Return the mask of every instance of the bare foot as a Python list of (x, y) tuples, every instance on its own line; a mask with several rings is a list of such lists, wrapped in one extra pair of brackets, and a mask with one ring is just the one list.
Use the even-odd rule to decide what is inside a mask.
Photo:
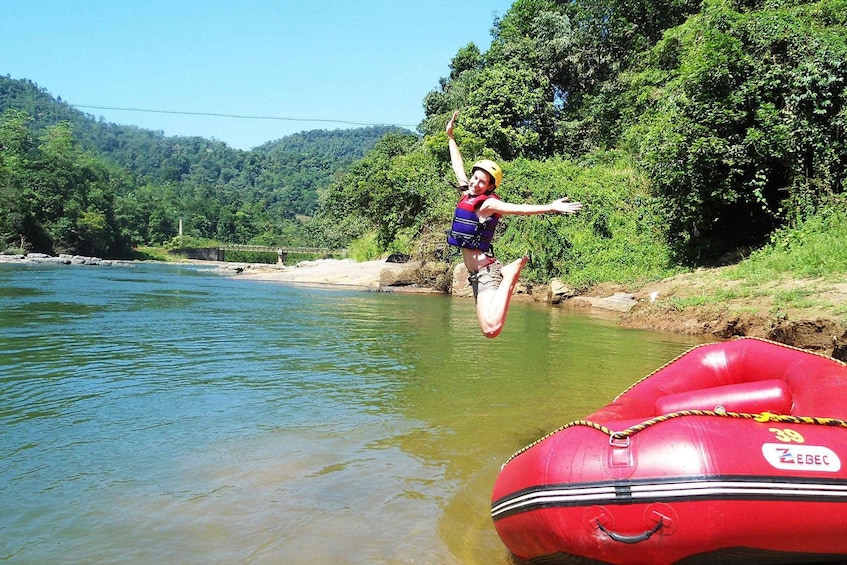
[(529, 257), (528, 256), (524, 256), (502, 267), (501, 272), (505, 280), (506, 279), (516, 279), (519, 275), (522, 269), (528, 261)]

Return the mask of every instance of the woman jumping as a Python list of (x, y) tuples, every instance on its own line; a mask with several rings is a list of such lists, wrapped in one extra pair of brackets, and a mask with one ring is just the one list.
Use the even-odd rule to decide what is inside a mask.
[(567, 198), (558, 199), (546, 205), (514, 204), (502, 201), (494, 192), (502, 182), (502, 169), (492, 160), (480, 160), (472, 166), (470, 180), (466, 175), (463, 159), (453, 135), (453, 131), (458, 115), (457, 110), (447, 123), (446, 130), (452, 167), (463, 194), (456, 207), (448, 243), (460, 247), (464, 263), (470, 275), (469, 282), (473, 290), (480, 327), (485, 336), (489, 338), (497, 337), (503, 328), (512, 295), (522, 269), (528, 260), (526, 255), (504, 266), (494, 256), (491, 243), (498, 220), (502, 215), (534, 215), (548, 213), (572, 214), (581, 210), (582, 204), (578, 202), (569, 202)]

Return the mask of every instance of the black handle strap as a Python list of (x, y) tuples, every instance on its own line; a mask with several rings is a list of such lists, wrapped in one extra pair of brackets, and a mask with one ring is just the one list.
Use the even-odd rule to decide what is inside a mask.
[(616, 533), (609, 530), (598, 520), (595, 519), (596, 524), (598, 529), (607, 535), (613, 540), (619, 542), (627, 544), (635, 544), (647, 540), (660, 530), (664, 525), (664, 520), (660, 517), (658, 522), (655, 527), (640, 534), (630, 535), (625, 535)]

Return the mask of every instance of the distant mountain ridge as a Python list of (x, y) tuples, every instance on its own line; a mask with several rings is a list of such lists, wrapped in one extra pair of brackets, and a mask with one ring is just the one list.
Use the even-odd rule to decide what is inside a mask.
[[(388, 125), (340, 130), (320, 130), (306, 131), (265, 143), (250, 151), (235, 149), (220, 141), (196, 136), (165, 136), (163, 132), (106, 122), (75, 108), (28, 79), (13, 79), (8, 76), (0, 76), (0, 112), (11, 109), (24, 111), (33, 118), (32, 129), (37, 132), (63, 121), (72, 123), (75, 138), (83, 148), (99, 154), (137, 176), (153, 183), (211, 184), (229, 190), (246, 191), (272, 205), (281, 204), (286, 207), (285, 217), (312, 212), (317, 202), (317, 190), (328, 185), (333, 175), (363, 156), (387, 133), (411, 134), (409, 130)], [(282, 195), (283, 202), (277, 202), (276, 196)]]

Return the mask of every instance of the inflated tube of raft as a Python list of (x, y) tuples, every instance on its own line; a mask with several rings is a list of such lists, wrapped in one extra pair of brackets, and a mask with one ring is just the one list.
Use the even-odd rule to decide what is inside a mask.
[(656, 416), (687, 410), (699, 410), (753, 413), (769, 412), (775, 414), (791, 414), (792, 404), (792, 395), (789, 387), (783, 380), (769, 379), (707, 388), (663, 396), (656, 399), (655, 404)]

